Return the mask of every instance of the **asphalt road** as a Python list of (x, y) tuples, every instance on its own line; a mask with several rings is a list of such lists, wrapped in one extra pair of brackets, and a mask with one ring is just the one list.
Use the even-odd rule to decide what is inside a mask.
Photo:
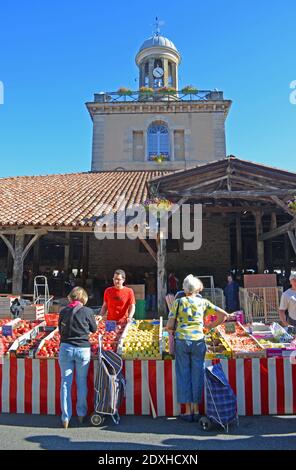
[(162, 418), (152, 419), (151, 417), (125, 416), (121, 418), (121, 423), (116, 426), (109, 420), (102, 428), (96, 428), (87, 423), (79, 427), (76, 419), (72, 418), (69, 429), (65, 430), (61, 427), (59, 417), (53, 416), (0, 414), (0, 449), (11, 450), (39, 450), (43, 449), (52, 450), (94, 450), (98, 451), (107, 450), (153, 450), (157, 451), (166, 450), (273, 450), (296, 450), (296, 416), (272, 416), (242, 417), (239, 421), (239, 426), (232, 425), (228, 434), (221, 429), (216, 429), (206, 433), (200, 430), (196, 423), (185, 423), (175, 418)]

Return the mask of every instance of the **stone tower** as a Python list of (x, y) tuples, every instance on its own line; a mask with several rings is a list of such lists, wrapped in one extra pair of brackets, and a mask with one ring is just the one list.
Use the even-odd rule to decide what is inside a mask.
[(121, 169), (128, 170), (176, 170), (189, 168), (207, 162), (224, 158), (226, 154), (225, 141), (225, 121), (232, 101), (223, 99), (223, 92), (190, 88), (179, 90), (178, 81), (178, 68), (181, 61), (181, 56), (173, 42), (157, 32), (152, 37), (144, 41), (135, 58), (139, 71), (139, 90), (120, 89), (116, 92), (103, 92), (94, 95), (94, 101), (86, 104), (93, 122), (92, 171), (101, 171)]

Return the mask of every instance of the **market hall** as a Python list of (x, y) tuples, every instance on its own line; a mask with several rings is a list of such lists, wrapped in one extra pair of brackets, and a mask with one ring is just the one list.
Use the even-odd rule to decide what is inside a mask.
[[(295, 264), (295, 213), (290, 203), (295, 194), (296, 178), (295, 173), (225, 155), (225, 121), (232, 102), (215, 90), (178, 89), (178, 68), (182, 58), (173, 43), (158, 33), (141, 45), (136, 60), (139, 70), (139, 90), (129, 93), (121, 89), (113, 93), (95, 94), (94, 101), (86, 104), (93, 123), (92, 171), (81, 173), (3, 178), (0, 186), (1, 202), (1, 270), (5, 275), (3, 294), (21, 295), (26, 282), (26, 293), (32, 293), (34, 277), (39, 274), (75, 274), (83, 286), (93, 288), (95, 282), (109, 280), (118, 264), (130, 274), (129, 284), (140, 285), (144, 272), (153, 271), (157, 280), (157, 306), (156, 319), (166, 318), (167, 272), (177, 272), (181, 280), (189, 271), (201, 276), (213, 276), (216, 286), (223, 287), (228, 270), (239, 272), (250, 271), (260, 274), (277, 271), (288, 274)], [(183, 249), (184, 240), (166, 239), (159, 232), (154, 240), (138, 239), (99, 239), (93, 236), (99, 214), (115, 211), (118, 198), (123, 196), (128, 205), (143, 205), (164, 199), (177, 204), (202, 204), (202, 247), (193, 251)], [(281, 353), (277, 358), (262, 356), (256, 357), (219, 357), (231, 385), (237, 392), (240, 414), (295, 413), (294, 385), (296, 368)], [(13, 412), (58, 413), (59, 370), (57, 362), (7, 355), (1, 367), (1, 410)], [(124, 413), (150, 414), (152, 407), (157, 414), (177, 414), (174, 386), (174, 361), (160, 358), (147, 360), (138, 357), (125, 363), (128, 390)], [(64, 289), (52, 278), (52, 292), (61, 297), (65, 294)], [(4, 295), (2, 311), (6, 309), (10, 298)], [(264, 319), (268, 319), (265, 302)], [(89, 380), (93, 380), (93, 364)]]

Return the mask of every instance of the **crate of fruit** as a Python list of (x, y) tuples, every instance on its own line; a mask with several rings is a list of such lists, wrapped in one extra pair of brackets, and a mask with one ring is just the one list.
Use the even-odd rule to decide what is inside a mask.
[(128, 360), (140, 359), (144, 360), (151, 359), (156, 359), (158, 360), (162, 359), (163, 335), (163, 320), (161, 316), (160, 319), (152, 320), (137, 320), (133, 319), (129, 324), (119, 344), (117, 352), (122, 355), (122, 358)]
[(19, 357), (24, 357), (34, 358), (37, 349), (41, 341), (45, 338), (52, 332), (53, 328), (47, 327), (43, 321), (42, 323), (36, 326), (31, 330), (26, 333), (14, 341), (12, 345), (9, 350), (9, 354)]
[(233, 358), (257, 358), (266, 357), (266, 353), (265, 349), (261, 346), (259, 342), (248, 333), (239, 322), (236, 322), (234, 326), (235, 331), (231, 333), (226, 331), (225, 323), (217, 327), (217, 330), (220, 334), (231, 350)]
[(222, 359), (228, 359), (232, 357), (232, 350), (224, 339), (221, 335), (219, 335), (217, 331), (210, 331), (205, 337), (205, 341), (207, 350), (205, 358), (210, 360), (219, 358)]
[(58, 326), (59, 314), (60, 313), (49, 312), (51, 313), (44, 314), (45, 321), (47, 326), (56, 327)]
[[(30, 337), (31, 332), (37, 327), (45, 324), (37, 320), (33, 322), (28, 322), (21, 319), (17, 319), (17, 322), (15, 322), (11, 330), (10, 326), (6, 333), (12, 333), (8, 335), (1, 335), (2, 351), (3, 354), (9, 354), (10, 350), (14, 352), (18, 340), (24, 337)], [(5, 326), (8, 324), (7, 322)]]
[(58, 357), (60, 345), (60, 336), (58, 328), (55, 328), (45, 337), (41, 340), (35, 352), (35, 358), (42, 359), (57, 359)]
[(17, 329), (18, 324), (22, 321), (21, 320), (20, 318), (18, 318), (11, 320), (11, 319), (7, 321), (3, 321), (1, 329), (1, 332), (2, 336), (13, 336), (13, 333), (15, 329)]
[(109, 321), (103, 321), (98, 317), (96, 318), (98, 329), (97, 327), (97, 331), (89, 336), (89, 340), (91, 345), (91, 352), (93, 357), (98, 356), (99, 342), (99, 336), (101, 339), (102, 349), (106, 351), (110, 350), (116, 352), (122, 336), (124, 332), (127, 325), (125, 320), (117, 322)]

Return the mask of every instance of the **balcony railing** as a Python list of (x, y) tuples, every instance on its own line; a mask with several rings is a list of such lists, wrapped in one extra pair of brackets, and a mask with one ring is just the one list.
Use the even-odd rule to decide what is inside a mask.
[(103, 92), (94, 94), (94, 102), (110, 103), (133, 102), (169, 101), (173, 102), (176, 101), (186, 101), (184, 102), (193, 101), (220, 101), (224, 99), (222, 91), (201, 90), (191, 93), (183, 93), (182, 91), (168, 92), (154, 90), (153, 92), (139, 91), (129, 91), (125, 93), (115, 92)]

